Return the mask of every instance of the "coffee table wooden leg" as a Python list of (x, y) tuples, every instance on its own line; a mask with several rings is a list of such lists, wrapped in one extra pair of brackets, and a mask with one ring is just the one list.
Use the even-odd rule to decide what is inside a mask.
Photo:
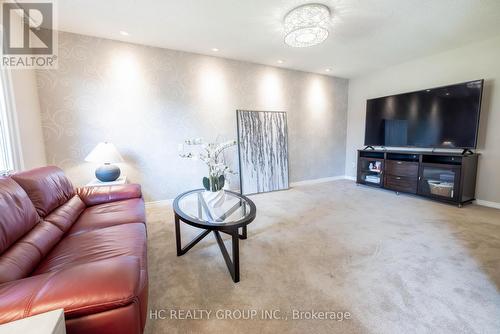
[(179, 255), (182, 255), (186, 253), (194, 246), (212, 231), (210, 230), (206, 230), (201, 233), (184, 247), (180, 249), (181, 254)]
[(176, 214), (175, 219), (175, 224), (176, 244), (177, 256), (181, 256), (188, 252), (188, 251), (206, 236), (212, 231), (210, 230), (205, 230), (201, 233), (195, 238), (191, 241), (183, 248), (181, 242), (180, 221), (179, 217)]
[[(232, 241), (233, 265), (234, 271), (233, 280), (235, 283), (240, 281), (239, 250), (239, 233), (237, 228), (232, 235)], [(246, 228), (244, 228), (245, 233), (246, 235)]]
[(178, 215), (175, 215), (175, 228), (176, 240), (176, 244), (177, 256), (179, 256), (183, 255), (182, 250), (181, 243), (181, 239), (180, 224)]
[(247, 227), (246, 225), (242, 227), (242, 234), (240, 235), (239, 236), (240, 239), (247, 239)]
[(238, 229), (234, 229), (231, 233), (232, 239), (232, 259), (231, 259), (222, 239), (218, 231), (213, 231), (220, 249), (232, 278), (235, 283), (239, 282), (240, 278), (239, 261), (239, 234)]

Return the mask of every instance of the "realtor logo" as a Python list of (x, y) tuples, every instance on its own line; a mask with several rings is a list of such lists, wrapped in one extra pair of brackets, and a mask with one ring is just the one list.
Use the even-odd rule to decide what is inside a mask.
[(1, 65), (3, 67), (26, 68), (55, 68), (57, 57), (54, 53), (56, 49), (56, 37), (54, 26), (54, 4), (48, 1), (40, 2), (4, 2), (2, 5), (2, 48), (3, 52)]

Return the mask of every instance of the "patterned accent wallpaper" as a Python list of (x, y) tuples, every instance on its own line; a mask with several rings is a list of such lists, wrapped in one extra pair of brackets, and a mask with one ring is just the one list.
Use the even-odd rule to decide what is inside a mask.
[[(344, 175), (346, 136), (348, 80), (315, 74), (202, 55), (61, 32), (59, 36), (59, 68), (55, 70), (37, 70), (37, 77), (47, 162), (62, 167), (76, 185), (83, 185), (92, 180), (96, 166), (84, 162), (84, 158), (98, 142), (107, 141), (114, 143), (126, 161), (120, 166), (130, 182), (141, 183), (147, 201), (169, 199), (186, 190), (201, 187), (201, 180), (206, 172), (201, 162), (183, 159), (178, 156), (178, 145), (187, 138), (200, 137), (209, 140), (237, 139), (236, 109), (287, 112), (288, 122), (290, 182), (334, 176)], [(228, 157), (236, 170), (238, 165), (237, 148), (232, 148)], [(239, 188), (237, 175), (231, 181), (231, 188)]]

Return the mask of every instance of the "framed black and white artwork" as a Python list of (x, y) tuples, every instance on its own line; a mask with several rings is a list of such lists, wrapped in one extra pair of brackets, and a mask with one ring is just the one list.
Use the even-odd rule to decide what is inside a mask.
[(278, 190), (289, 189), (288, 149), (287, 118), (286, 112), (237, 110), (238, 149), (239, 157), (240, 188), (242, 194), (251, 194)]

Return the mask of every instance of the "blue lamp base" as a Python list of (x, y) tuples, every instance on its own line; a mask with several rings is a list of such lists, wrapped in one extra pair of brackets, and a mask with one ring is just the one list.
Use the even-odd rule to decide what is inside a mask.
[(96, 169), (95, 174), (96, 178), (101, 181), (104, 182), (110, 182), (114, 181), (118, 179), (121, 173), (120, 169), (118, 166), (109, 164), (105, 164)]

